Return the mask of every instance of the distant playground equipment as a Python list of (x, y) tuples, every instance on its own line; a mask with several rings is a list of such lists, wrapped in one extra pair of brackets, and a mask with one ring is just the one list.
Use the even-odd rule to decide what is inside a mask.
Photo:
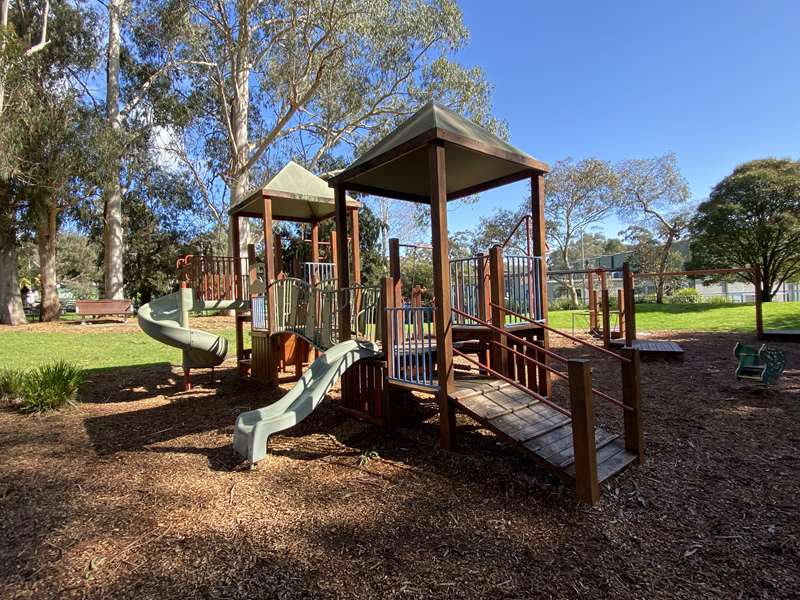
[(754, 380), (767, 385), (775, 384), (785, 369), (785, 354), (780, 350), (765, 344), (757, 349), (738, 342), (734, 348), (734, 355), (739, 362), (735, 372), (737, 379), (745, 379)]
[[(678, 271), (659, 273), (633, 272), (629, 263), (625, 262), (621, 271), (601, 268), (581, 270), (568, 270), (550, 271), (554, 276), (579, 275), (586, 277), (584, 282), (588, 290), (588, 308), (589, 333), (603, 340), (604, 348), (625, 347), (637, 347), (641, 352), (642, 358), (660, 358), (668, 360), (682, 360), (684, 349), (675, 342), (664, 340), (642, 340), (637, 338), (636, 322), (635, 279), (654, 279), (668, 277), (685, 277), (693, 279), (710, 276), (731, 275), (747, 275), (755, 284), (755, 330), (759, 339), (773, 339), (789, 342), (796, 333), (800, 339), (800, 332), (779, 330), (765, 331), (763, 327), (763, 313), (760, 292), (760, 273), (758, 267), (748, 268), (714, 269)], [(609, 274), (621, 274), (622, 287), (617, 290), (617, 308), (613, 310), (607, 283)], [(599, 290), (595, 286), (595, 276), (599, 285)], [(618, 326), (613, 326), (615, 320)]]
[[(234, 449), (252, 464), (266, 457), (269, 436), (295, 425), (313, 411), (337, 379), (341, 381), (341, 409), (360, 419), (391, 428), (399, 399), (413, 392), (437, 399), (440, 445), (449, 450), (456, 446), (455, 414), (459, 409), (573, 487), (579, 499), (592, 504), (599, 500), (600, 483), (644, 458), (638, 349), (626, 347), (617, 354), (558, 330), (548, 325), (544, 221), (544, 175), (549, 167), (460, 116), (431, 101), (328, 183), (291, 162), (264, 187), (230, 209), (236, 253), (217, 262), (189, 260), (199, 266), (176, 302), (181, 311), (198, 299), (191, 286), (208, 296), (203, 277), (223, 281), (203, 302), (237, 302), (236, 354), (241, 374), (275, 384), (282, 366), (295, 365), (296, 384), (286, 396), (271, 406), (241, 414), (235, 423)], [(403, 298), (399, 240), (390, 240), (390, 271), (377, 287), (361, 285), (358, 204), (347, 197), (348, 190), (430, 205), (433, 289), (427, 301), (420, 285), (411, 285), (410, 297)], [(531, 214), (522, 220), (529, 237), (525, 250), (497, 244), (486, 253), (450, 260), (448, 247), (447, 202), (517, 181), (531, 183)], [(312, 224), (312, 264), (315, 260), (314, 225), (334, 217), (338, 241), (330, 270), (316, 266), (290, 278), (276, 266), (272, 222), (280, 218)], [(563, 357), (550, 348), (550, 334), (565, 336), (588, 350), (614, 359), (622, 375), (622, 398), (615, 398), (593, 387), (590, 361)], [(263, 282), (256, 292), (257, 275), (255, 248), (248, 248), (248, 258), (239, 257), (240, 218), (262, 218), (264, 230)], [(620, 411), (623, 431), (616, 435), (595, 424), (594, 403), (598, 397)], [(290, 342), (321, 354), (306, 369), (307, 350), (285, 356)], [(179, 322), (175, 305), (155, 322)], [(249, 321), (253, 347), (244, 349), (243, 325)], [(223, 348), (206, 340), (204, 350), (218, 358)], [(192, 336), (177, 341), (191, 344)]]

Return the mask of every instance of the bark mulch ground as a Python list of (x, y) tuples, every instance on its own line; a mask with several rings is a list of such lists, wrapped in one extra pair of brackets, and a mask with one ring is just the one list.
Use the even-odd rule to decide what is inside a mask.
[[(198, 372), (196, 390), (178, 393), (179, 370), (160, 366), (106, 370), (95, 374), (78, 408), (42, 417), (24, 417), (7, 408), (0, 411), (0, 598), (391, 598), (395, 597), (786, 598), (800, 594), (800, 422), (800, 348), (786, 344), (790, 372), (769, 391), (734, 379), (733, 334), (680, 334), (687, 358), (683, 364), (645, 363), (642, 372), (648, 461), (609, 482), (597, 507), (577, 505), (570, 491), (468, 419), (459, 417), (460, 452), (448, 453), (437, 448), (437, 418), (432, 404), (419, 403), (394, 434), (350, 418), (336, 409), (337, 391), (310, 418), (274, 440), (270, 457), (253, 471), (242, 469), (231, 449), (232, 424), (238, 412), (270, 402), (284, 392), (238, 380), (231, 365), (212, 383), (209, 372)], [(619, 369), (611, 359), (593, 362), (596, 387), (618, 394)], [(598, 403), (599, 420), (614, 425), (615, 411)], [(572, 355), (584, 352), (567, 345), (561, 351)]]

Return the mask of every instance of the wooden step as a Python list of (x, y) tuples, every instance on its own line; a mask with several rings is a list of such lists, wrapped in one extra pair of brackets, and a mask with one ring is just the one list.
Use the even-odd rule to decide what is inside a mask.
[[(502, 439), (523, 451), (538, 463), (565, 480), (574, 482), (575, 476), (572, 424), (570, 418), (548, 403), (540, 401), (530, 394), (500, 380), (474, 376), (470, 378), (456, 378), (456, 390), (451, 396), (451, 400), (464, 412), (495, 433)], [(598, 479), (601, 482), (618, 473), (637, 460), (637, 455), (625, 449), (623, 440), (617, 435), (607, 431), (600, 427), (595, 427), (595, 444), (597, 451)]]

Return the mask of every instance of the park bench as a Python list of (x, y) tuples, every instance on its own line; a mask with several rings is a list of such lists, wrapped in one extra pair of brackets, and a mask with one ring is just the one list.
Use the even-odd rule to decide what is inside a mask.
[(103, 300), (76, 300), (76, 315), (81, 316), (81, 321), (85, 323), (88, 317), (95, 319), (102, 316), (122, 316), (125, 322), (127, 322), (127, 317), (132, 314), (132, 302), (128, 299), (107, 299)]

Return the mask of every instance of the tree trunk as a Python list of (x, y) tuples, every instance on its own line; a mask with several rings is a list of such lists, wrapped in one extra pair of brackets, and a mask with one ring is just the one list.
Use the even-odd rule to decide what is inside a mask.
[(17, 253), (17, 245), (13, 218), (10, 219), (0, 213), (0, 324), (18, 325), (26, 322), (19, 284)]
[[(659, 274), (666, 272), (670, 253), (674, 240), (674, 236), (671, 232), (667, 237), (667, 238), (663, 246), (658, 270)], [(664, 290), (665, 281), (663, 275), (657, 278), (656, 297), (656, 304), (663, 304)]]
[[(230, 189), (230, 201), (232, 206), (244, 198), (248, 191), (249, 179), (249, 170), (247, 166), (249, 158), (249, 131), (248, 127), (249, 113), (249, 48), (248, 43), (249, 37), (246, 10), (240, 9), (244, 14), (240, 21), (241, 27), (234, 73), (234, 96), (231, 106), (231, 120), (234, 140), (235, 154), (232, 161), (232, 181)], [(244, 228), (240, 227), (240, 256), (247, 256), (247, 245), (250, 241), (249, 230), (246, 223), (242, 223)], [(233, 250), (232, 224), (229, 224), (229, 247)]]
[(37, 239), (39, 256), (42, 294), (41, 299), (41, 321), (57, 321), (60, 314), (60, 303), (57, 291), (56, 258), (57, 218), (57, 208), (54, 200), (45, 218), (40, 219), (37, 225)]
[[(104, 298), (119, 299), (124, 297), (123, 253), (122, 192), (120, 180), (121, 172), (121, 159), (116, 148), (111, 148), (110, 164), (103, 186), (104, 212)], [(120, 24), (125, 0), (109, 0), (109, 32), (108, 36), (107, 69), (106, 112), (107, 123), (113, 132), (112, 143), (116, 143), (121, 126), (121, 119), (119, 107), (120, 38)]]

